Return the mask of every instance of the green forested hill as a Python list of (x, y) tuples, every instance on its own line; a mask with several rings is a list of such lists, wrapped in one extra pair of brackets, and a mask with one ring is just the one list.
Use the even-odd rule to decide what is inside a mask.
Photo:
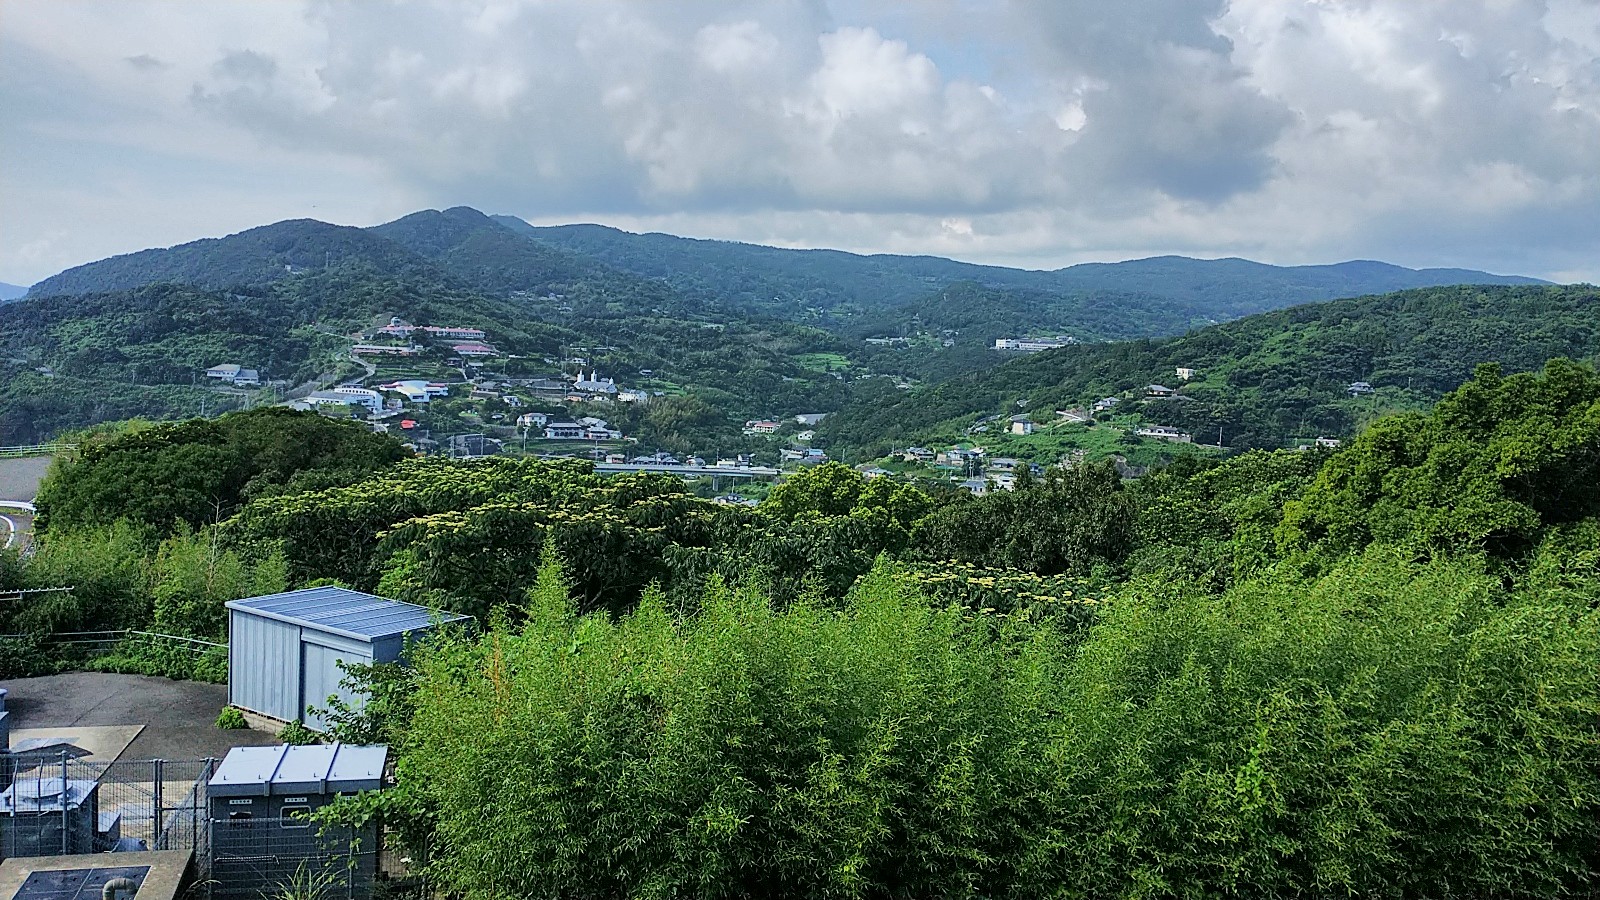
[[(1535, 370), (1554, 357), (1592, 358), (1600, 349), (1600, 290), (1590, 286), (1488, 286), (1432, 288), (1302, 306), (1255, 316), (1162, 341), (1147, 340), (1072, 347), (1019, 358), (988, 371), (963, 375), (913, 392), (877, 391), (828, 419), (822, 431), (839, 446), (866, 451), (954, 434), (980, 415), (1028, 410), (1039, 423), (1053, 421), (1056, 409), (1084, 406), (1109, 395), (1125, 398), (1117, 411), (1195, 432), (1197, 439), (1215, 441), (1219, 428), (1225, 445), (1237, 448), (1282, 446), (1294, 437), (1345, 436), (1381, 413), (1425, 406), (1465, 380), (1479, 362), (1498, 362), (1508, 371)], [(1181, 387), (1177, 400), (1145, 401), (1142, 392), (1150, 383)], [(1353, 398), (1346, 389), (1359, 380), (1372, 384), (1375, 394)], [(1201, 378), (1185, 385), (1175, 379), (1176, 367), (1198, 369)]]
[(970, 264), (931, 256), (860, 255), (830, 250), (795, 250), (732, 242), (690, 239), (663, 234), (635, 234), (599, 225), (532, 226), (513, 216), (496, 216), (498, 222), (550, 244), (597, 258), (621, 269), (664, 279), (681, 289), (718, 294), (731, 301), (780, 313), (814, 308), (855, 307), (868, 311), (884, 311), (919, 301), (952, 284), (968, 281), (985, 288), (1023, 292), (1025, 305), (1048, 296), (1054, 311), (1046, 319), (1090, 318), (1097, 333), (1124, 334), (1116, 315), (1094, 315), (1096, 301), (1117, 294), (1152, 318), (1140, 323), (1145, 336), (1183, 331), (1197, 320), (1224, 320), (1299, 303), (1428, 286), (1467, 283), (1539, 283), (1534, 279), (1455, 269), (1414, 270), (1372, 261), (1355, 261), (1323, 266), (1279, 267), (1238, 259), (1204, 260), (1172, 256), (1105, 264), (1084, 264), (1047, 272)]
[(150, 249), (74, 267), (35, 284), (28, 292), (29, 297), (106, 292), (136, 288), (155, 283), (170, 282), (217, 289), (261, 286), (287, 278), (298, 272), (356, 265), (391, 277), (438, 276), (425, 259), (368, 230), (302, 219), (276, 223), (221, 238), (206, 239), (164, 249)]

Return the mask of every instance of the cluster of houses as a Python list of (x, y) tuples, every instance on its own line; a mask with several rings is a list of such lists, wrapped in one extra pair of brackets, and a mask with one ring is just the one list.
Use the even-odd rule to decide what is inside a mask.
[[(1018, 470), (1032, 465), (1009, 457), (989, 457), (985, 448), (953, 446), (939, 451), (914, 445), (891, 455), (904, 462), (924, 465), (952, 471), (951, 480), (958, 482), (961, 488), (978, 495), (987, 494), (991, 489), (1010, 490), (1014, 488)], [(857, 467), (868, 479), (892, 474), (881, 467), (869, 464)]]

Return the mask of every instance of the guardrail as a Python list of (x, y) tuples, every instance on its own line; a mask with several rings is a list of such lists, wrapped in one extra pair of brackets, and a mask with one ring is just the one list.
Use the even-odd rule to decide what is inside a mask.
[(53, 442), (43, 444), (0, 447), (0, 459), (51, 455), (76, 450), (78, 445), (73, 443)]

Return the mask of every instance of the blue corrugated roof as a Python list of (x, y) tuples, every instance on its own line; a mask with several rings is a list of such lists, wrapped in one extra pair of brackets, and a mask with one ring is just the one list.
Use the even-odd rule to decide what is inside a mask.
[(232, 601), (225, 604), (229, 609), (246, 611), (269, 618), (361, 640), (369, 641), (424, 629), (438, 622), (462, 621), (472, 617), (430, 609), (419, 605), (396, 601), (340, 587), (317, 587)]

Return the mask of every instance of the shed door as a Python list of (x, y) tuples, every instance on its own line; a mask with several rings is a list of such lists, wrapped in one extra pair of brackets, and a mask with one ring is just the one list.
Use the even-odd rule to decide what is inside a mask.
[(335, 696), (348, 703), (354, 695), (340, 685), (346, 673), (337, 666), (339, 662), (354, 664), (371, 664), (371, 657), (366, 653), (346, 648), (335, 648), (304, 641), (302, 645), (302, 664), (303, 678), (302, 708), (305, 725), (316, 730), (325, 730), (327, 726), (322, 714), (313, 710), (327, 710), (329, 696)]

